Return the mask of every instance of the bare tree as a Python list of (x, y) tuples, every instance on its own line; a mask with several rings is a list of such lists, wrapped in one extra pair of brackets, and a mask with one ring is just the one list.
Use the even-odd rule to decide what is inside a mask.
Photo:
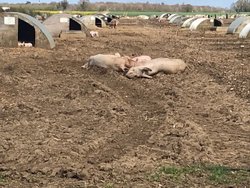
[(80, 0), (79, 3), (79, 10), (87, 10), (89, 6), (90, 3), (89, 0)]
[(250, 11), (250, 0), (238, 0), (238, 1), (232, 4), (232, 8), (237, 12), (246, 12)]
[(185, 12), (192, 12), (193, 10), (193, 6), (190, 4), (183, 4), (182, 7), (182, 11)]
[(66, 10), (69, 4), (67, 0), (63, 0), (59, 2), (58, 5), (58, 9), (65, 10)]

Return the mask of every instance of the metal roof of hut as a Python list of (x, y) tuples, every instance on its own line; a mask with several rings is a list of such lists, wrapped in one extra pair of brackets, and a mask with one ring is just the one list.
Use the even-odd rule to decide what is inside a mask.
[(250, 23), (250, 19), (245, 19), (247, 20), (243, 21), (235, 31), (235, 33), (240, 33), (245, 26), (249, 23)]
[(45, 26), (49, 31), (53, 37), (60, 37), (60, 34), (63, 32), (77, 31), (81, 31), (85, 37), (90, 35), (88, 30), (86, 26), (78, 19), (74, 17), (70, 14), (66, 14), (62, 13), (60, 14), (55, 14), (47, 18), (43, 23)]
[(246, 20), (250, 18), (248, 17), (240, 17), (236, 19), (229, 25), (227, 32), (228, 34), (232, 34), (236, 32), (237, 28)]
[(172, 14), (166, 19), (170, 20), (175, 16), (179, 16), (176, 14)]
[(99, 18), (100, 18), (107, 24), (111, 22), (113, 18), (108, 15), (99, 13), (94, 15), (97, 16)]
[(193, 22), (190, 26), (190, 30), (196, 30), (203, 29), (207, 29), (211, 27), (211, 23), (209, 18), (199, 18)]
[(241, 31), (239, 35), (239, 38), (245, 38), (250, 37), (250, 23), (248, 23)]
[(171, 19), (170, 19), (169, 23), (176, 24), (182, 20), (180, 19), (184, 16), (180, 15), (177, 15), (175, 16)]
[(177, 25), (181, 26), (186, 20), (190, 18), (191, 17), (188, 17), (182, 16), (180, 20), (180, 21), (177, 22)]
[(78, 18), (87, 28), (100, 27), (105, 27), (106, 25), (107, 24), (103, 21), (105, 20), (103, 20), (97, 16), (93, 15), (89, 15), (87, 16), (83, 16), (79, 18)]
[(51, 49), (55, 47), (55, 43), (51, 35), (44, 25), (42, 24), (36, 19), (26, 14), (21, 13), (17, 12), (5, 12), (0, 14), (0, 35), (1, 39), (0, 42), (0, 46), (7, 47), (18, 47), (18, 42), (33, 43), (31, 44), (35, 47), (50, 49)]
[(166, 18), (167, 18), (172, 14), (170, 13), (163, 13), (165, 14), (161, 14), (159, 17), (159, 19)]
[(189, 18), (183, 22), (182, 26), (180, 27), (190, 27), (190, 26), (192, 23), (193, 22), (199, 18), (200, 17), (192, 17), (190, 18)]

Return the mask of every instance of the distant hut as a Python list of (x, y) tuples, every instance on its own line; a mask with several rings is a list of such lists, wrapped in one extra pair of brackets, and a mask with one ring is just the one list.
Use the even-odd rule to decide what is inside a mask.
[(200, 17), (192, 17), (190, 18), (189, 18), (183, 22), (182, 26), (180, 27), (186, 28), (190, 27), (190, 26), (193, 22), (199, 18)]
[(184, 22), (190, 18), (191, 17), (187, 17), (183, 16), (181, 18), (177, 23), (177, 25), (181, 26)]
[(163, 18), (167, 18), (172, 14), (170, 13), (165, 13), (159, 16), (159, 20)]
[(178, 16), (175, 16), (168, 22), (174, 24), (179, 24), (181, 21), (183, 16), (181, 15), (176, 15)]
[(149, 19), (149, 16), (145, 15), (138, 15), (137, 17), (138, 19), (147, 20)]
[(250, 23), (248, 23), (241, 31), (239, 35), (239, 38), (245, 38), (250, 37)]
[(89, 32), (86, 26), (78, 19), (69, 14), (65, 14), (61, 13), (63, 14), (56, 14), (51, 16), (46, 19), (43, 23), (45, 26), (49, 31), (53, 37), (60, 37), (61, 35), (61, 33), (76, 33), (77, 35), (77, 37), (83, 37), (90, 36)]
[(19, 42), (32, 43), (33, 47), (37, 47), (42, 48), (51, 49), (55, 47), (55, 44), (53, 39), (51, 35), (44, 25), (42, 24), (36, 19), (26, 14), (15, 12), (5, 12), (0, 14), (0, 46), (5, 47), (17, 47)]
[(170, 20), (174, 17), (179, 15), (175, 14), (172, 14), (166, 19)]
[(210, 19), (211, 18), (199, 18), (195, 20), (190, 26), (190, 30), (208, 30), (210, 29), (212, 25)]
[(101, 14), (99, 13), (95, 15), (97, 17), (101, 19), (108, 25), (112, 20), (113, 19), (112, 16), (104, 14)]
[(88, 28), (101, 27), (105, 27), (106, 25), (107, 24), (103, 21), (105, 20), (103, 20), (97, 16), (93, 15), (88, 15), (90, 16), (83, 16), (79, 18), (78, 19)]

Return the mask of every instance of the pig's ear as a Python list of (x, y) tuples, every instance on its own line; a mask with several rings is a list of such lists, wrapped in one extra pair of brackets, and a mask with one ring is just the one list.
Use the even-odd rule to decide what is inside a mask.
[(148, 74), (149, 71), (151, 71), (153, 70), (147, 67), (143, 67), (141, 70), (143, 74), (144, 73)]

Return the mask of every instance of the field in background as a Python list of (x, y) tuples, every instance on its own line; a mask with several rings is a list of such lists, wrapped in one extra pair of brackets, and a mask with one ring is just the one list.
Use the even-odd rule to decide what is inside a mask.
[[(83, 15), (93, 15), (99, 12), (95, 11), (63, 11), (63, 12), (69, 14), (71, 14), (76, 15), (74, 14)], [(47, 14), (51, 15), (54, 14), (58, 14), (62, 12), (62, 11), (56, 11), (42, 10), (36, 10), (33, 12), (36, 12), (42, 14)]]
[[(184, 15), (215, 15), (219, 16), (227, 14), (224, 12), (163, 12), (145, 11), (111, 11), (110, 14), (124, 16), (129, 16), (133, 17), (134, 16), (145, 15), (150, 16), (154, 15), (159, 16), (165, 13), (177, 14)], [(92, 15), (100, 12), (96, 11), (63, 11), (66, 13), (71, 14), (88, 15)], [(62, 11), (56, 11), (42, 10), (38, 10), (34, 12), (42, 13), (53, 14), (57, 14), (61, 12)], [(230, 15), (234, 15), (235, 13), (236, 12), (227, 13)], [(246, 14), (250, 15), (250, 12), (246, 13), (239, 13), (242, 14)]]

